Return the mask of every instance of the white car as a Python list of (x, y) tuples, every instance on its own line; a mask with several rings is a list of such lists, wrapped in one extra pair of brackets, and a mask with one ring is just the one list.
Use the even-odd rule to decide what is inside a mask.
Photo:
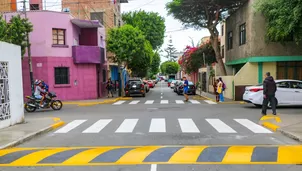
[[(279, 106), (283, 106), (287, 105), (289, 106), (302, 105), (302, 81), (296, 80), (275, 80), (277, 87), (276, 95), (277, 105)], [(263, 98), (263, 84), (258, 84), (260, 85), (253, 86), (249, 86), (245, 88), (245, 91), (243, 95), (243, 101), (254, 104), (255, 106), (260, 107), (262, 106)]]
[(174, 89), (175, 85), (176, 82), (181, 80), (172, 80), (170, 86), (171, 89)]

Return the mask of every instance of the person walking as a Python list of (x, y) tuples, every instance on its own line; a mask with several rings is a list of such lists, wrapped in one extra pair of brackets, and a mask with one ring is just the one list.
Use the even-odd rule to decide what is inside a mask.
[(185, 78), (187, 77), (183, 77), (184, 85), (183, 89), (183, 93), (185, 97), (185, 101), (188, 102), (189, 98), (188, 97), (188, 85), (189, 87), (188, 83), (189, 84), (187, 79)]
[(265, 75), (265, 80), (263, 82), (263, 96), (262, 111), (262, 115), (266, 115), (268, 104), (269, 101), (272, 107), (273, 115), (276, 115), (276, 101), (275, 94), (277, 89), (276, 84), (273, 77), (271, 76), (270, 72), (267, 72)]
[(213, 86), (216, 98), (216, 102), (219, 102), (219, 98), (218, 87), (219, 79), (217, 79), (214, 81), (214, 85)]
[(111, 80), (111, 78), (109, 78), (107, 82), (106, 89), (107, 87), (108, 93), (108, 97), (109, 99), (109, 95), (110, 93), (112, 98), (113, 96), (113, 89), (112, 91), (113, 87), (113, 84)]

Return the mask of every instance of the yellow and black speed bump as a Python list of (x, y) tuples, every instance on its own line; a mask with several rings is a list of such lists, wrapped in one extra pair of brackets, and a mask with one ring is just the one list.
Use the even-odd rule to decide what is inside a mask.
[(127, 146), (117, 147), (119, 146), (109, 147), (89, 147), (43, 148), (17, 148), (0, 150), (0, 166), (63, 166), (108, 165), (126, 165), (149, 164), (302, 164), (302, 146), (296, 145), (298, 146)]

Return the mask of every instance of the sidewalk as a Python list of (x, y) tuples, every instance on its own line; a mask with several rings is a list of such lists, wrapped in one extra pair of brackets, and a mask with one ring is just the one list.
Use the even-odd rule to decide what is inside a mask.
[(298, 141), (302, 142), (302, 113), (301, 115), (295, 114), (279, 114), (276, 116), (270, 115), (262, 117), (260, 121), (261, 124), (265, 127), (271, 129), (271, 130), (280, 132), (286, 136), (287, 136)]
[[(216, 96), (214, 94), (201, 91), (203, 92), (200, 93), (199, 89), (198, 91), (197, 89), (196, 94), (206, 99), (211, 101), (216, 102)], [(221, 104), (245, 104), (245, 102), (239, 101), (235, 101), (231, 99), (225, 98), (223, 99), (226, 101), (222, 102), (218, 102)]]
[(57, 128), (64, 125), (64, 122), (62, 121), (58, 118), (53, 118), (47, 117), (39, 118), (27, 116), (24, 123), (22, 124), (18, 124), (7, 128), (1, 129), (0, 130), (0, 149), (3, 149), (13, 147), (18, 145), (35, 137), (42, 134)]

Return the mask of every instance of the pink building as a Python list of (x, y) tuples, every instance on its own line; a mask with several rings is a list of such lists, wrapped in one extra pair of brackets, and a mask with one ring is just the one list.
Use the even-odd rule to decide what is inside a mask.
[[(33, 25), (33, 30), (30, 34), (31, 50), (34, 79), (43, 79), (49, 86), (50, 91), (56, 92), (59, 98), (63, 100), (71, 100), (94, 99), (105, 95), (105, 86), (107, 71), (107, 62), (105, 54), (105, 28), (97, 21), (92, 21), (73, 19), (68, 13), (49, 11), (27, 11), (27, 16)], [(22, 65), (23, 69), (23, 80), (24, 96), (31, 94), (28, 59), (25, 54)], [(10, 13), (5, 16), (8, 21), (10, 15), (15, 15), (18, 13)]]

